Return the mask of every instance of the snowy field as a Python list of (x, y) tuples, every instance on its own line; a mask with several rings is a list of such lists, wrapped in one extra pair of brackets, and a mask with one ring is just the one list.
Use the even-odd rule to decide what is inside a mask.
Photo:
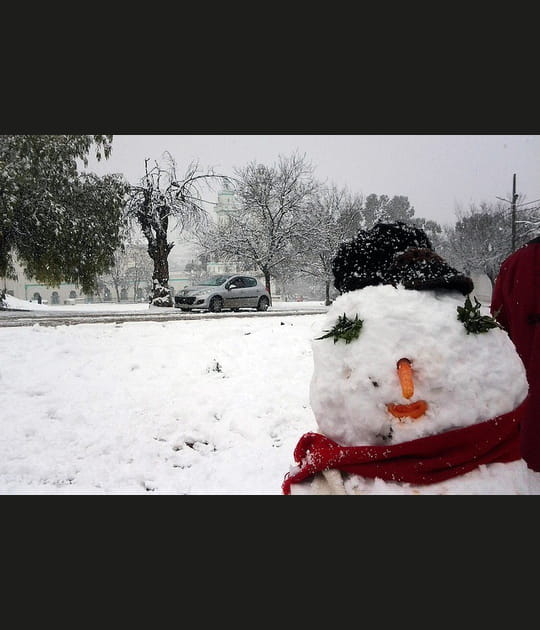
[[(192, 321), (109, 324), (80, 324), (73, 326), (0, 328), (0, 494), (86, 493), (256, 494), (281, 494), (281, 482), (290, 465), (295, 444), (302, 433), (315, 428), (308, 400), (308, 388), (312, 369), (310, 344), (321, 314), (280, 317), (241, 317), (198, 321), (195, 314)], [(73, 309), (18, 302), (7, 296), (12, 308)], [(122, 309), (148, 309), (148, 305), (118, 305)], [(96, 311), (110, 305), (88, 305)], [(299, 303), (285, 303), (297, 308)]]

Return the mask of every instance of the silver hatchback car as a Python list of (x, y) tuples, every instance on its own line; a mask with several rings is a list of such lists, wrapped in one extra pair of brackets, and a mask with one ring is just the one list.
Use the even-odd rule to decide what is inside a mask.
[(271, 304), (271, 297), (264, 285), (253, 276), (238, 274), (229, 274), (227, 275), (214, 275), (192, 287), (187, 287), (177, 293), (174, 298), (175, 306), (183, 311), (202, 310), (207, 310), (211, 312), (219, 312), (226, 308), (237, 312), (240, 308), (253, 308), (259, 311), (266, 311)]

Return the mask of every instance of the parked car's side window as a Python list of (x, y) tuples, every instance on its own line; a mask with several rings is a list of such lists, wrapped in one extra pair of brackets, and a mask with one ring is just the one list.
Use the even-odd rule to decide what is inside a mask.
[(230, 281), (229, 286), (230, 287), (238, 288), (242, 288), (245, 286), (244, 281), (242, 277), (235, 277)]
[(249, 277), (243, 277), (244, 285), (247, 287), (252, 287), (257, 285), (257, 281), (255, 278)]

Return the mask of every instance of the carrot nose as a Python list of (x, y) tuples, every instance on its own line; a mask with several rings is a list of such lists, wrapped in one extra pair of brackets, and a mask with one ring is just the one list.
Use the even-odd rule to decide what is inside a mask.
[(411, 361), (406, 358), (401, 358), (397, 363), (397, 369), (403, 395), (406, 399), (410, 399), (414, 393), (414, 385)]

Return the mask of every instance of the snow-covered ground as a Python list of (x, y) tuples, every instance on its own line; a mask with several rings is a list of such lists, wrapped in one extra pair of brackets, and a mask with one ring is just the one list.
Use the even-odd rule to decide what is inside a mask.
[[(236, 317), (212, 320), (197, 319), (169, 322), (139, 322), (48, 327), (38, 325), (0, 329), (0, 493), (89, 493), (280, 494), (283, 478), (292, 460), (293, 449), (302, 432), (315, 428), (307, 397), (311, 369), (311, 342), (320, 314), (279, 317), (242, 317), (240, 312)], [(39, 308), (50, 310), (74, 308), (23, 303), (7, 296), (10, 307)], [(118, 305), (119, 310), (148, 310), (148, 305)], [(114, 304), (83, 306), (89, 310), (109, 310)]]
[(5, 300), (8, 309), (12, 310), (33, 311), (52, 314), (59, 312), (84, 312), (88, 313), (99, 312), (140, 312), (149, 310), (149, 303), (140, 303), (136, 304), (130, 303), (102, 302), (104, 303), (84, 304), (60, 305), (40, 304), (35, 301), (28, 301), (17, 298), (7, 294)]

